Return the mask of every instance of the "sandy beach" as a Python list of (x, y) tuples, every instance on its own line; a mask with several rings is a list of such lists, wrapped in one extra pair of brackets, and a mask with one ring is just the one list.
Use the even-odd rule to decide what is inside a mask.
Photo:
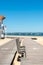
[(43, 45), (43, 36), (9, 36), (4, 39), (0, 39), (0, 46), (7, 43), (8, 42), (15, 38), (19, 38), (23, 39), (28, 38), (37, 38), (37, 40), (32, 40), (37, 42), (42, 45)]
[[(12, 39), (16, 37), (17, 39), (18, 37), (23, 39), (28, 38), (37, 38), (37, 40), (32, 40), (39, 43), (37, 44), (43, 45), (43, 36), (11, 36), (13, 37), (10, 36), (4, 39), (0, 39), (0, 46), (4, 45), (4, 43), (5, 45), (7, 41), (8, 42), (12, 40)], [(20, 65), (20, 62), (17, 61), (17, 58), (19, 54), (17, 53), (16, 57), (14, 61), (13, 65)]]
[(23, 38), (21, 39), (30, 38), (37, 38), (37, 40), (32, 40), (37, 42), (42, 45), (43, 45), (43, 36), (6, 36), (9, 38)]
[(3, 39), (0, 39), (0, 46), (1, 46), (12, 40), (11, 38), (7, 38)]

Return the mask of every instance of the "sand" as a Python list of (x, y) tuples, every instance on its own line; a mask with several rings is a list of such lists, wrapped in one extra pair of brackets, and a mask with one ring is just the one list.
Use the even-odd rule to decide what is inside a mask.
[(37, 40), (33, 40), (36, 41), (38, 44), (43, 45), (43, 37), (37, 37)]
[(6, 39), (0, 39), (0, 46), (1, 46), (12, 40), (13, 39), (8, 38), (4, 38)]
[(23, 39), (28, 38), (36, 38), (38, 39), (33, 41), (35, 41), (42, 45), (43, 45), (43, 36), (7, 36), (10, 38), (11, 37), (12, 38), (16, 37), (17, 39), (19, 37)]
[(19, 55), (20, 57), (20, 54), (18, 52), (16, 55), (15, 61), (14, 59), (13, 65), (20, 65), (21, 63), (22, 62), (18, 62), (17, 59)]

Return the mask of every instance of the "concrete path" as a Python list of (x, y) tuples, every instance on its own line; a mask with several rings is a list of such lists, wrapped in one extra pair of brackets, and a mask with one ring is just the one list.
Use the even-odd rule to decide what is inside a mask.
[(11, 65), (11, 63), (13, 59), (15, 52), (17, 51), (16, 46), (16, 39), (15, 39), (13, 40), (12, 40), (8, 42), (2, 46), (0, 48), (0, 65)]
[(42, 46), (36, 42), (31, 39), (24, 39), (23, 44), (25, 45), (26, 49), (26, 58), (22, 58), (21, 61), (21, 65), (25, 65), (23, 64), (28, 65), (43, 65), (43, 46)]

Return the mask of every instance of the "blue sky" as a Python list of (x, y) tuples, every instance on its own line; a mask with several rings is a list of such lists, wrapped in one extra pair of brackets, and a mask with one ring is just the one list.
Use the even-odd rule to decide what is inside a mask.
[(7, 28), (6, 32), (43, 32), (43, 0), (0, 0), (0, 15), (3, 15), (7, 18), (4, 20), (4, 24), (8, 27)]

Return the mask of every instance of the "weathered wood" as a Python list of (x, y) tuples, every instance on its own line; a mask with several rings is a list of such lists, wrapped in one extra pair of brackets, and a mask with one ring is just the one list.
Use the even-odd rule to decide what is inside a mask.
[(14, 58), (15, 52), (17, 51), (16, 44), (16, 40), (15, 39), (11, 41), (10, 41), (2, 46), (0, 48), (0, 65), (11, 65), (12, 61)]
[(22, 55), (23, 54), (25, 53), (25, 57), (26, 55), (25, 46), (21, 46), (21, 42), (22, 42), (20, 38), (17, 38), (16, 41), (17, 49), (18, 53)]
[(31, 39), (24, 39), (23, 43), (26, 48), (26, 58), (23, 59), (22, 57), (21, 61), (21, 65), (25, 65), (23, 64), (28, 65), (43, 65), (43, 46), (42, 46), (36, 42)]

